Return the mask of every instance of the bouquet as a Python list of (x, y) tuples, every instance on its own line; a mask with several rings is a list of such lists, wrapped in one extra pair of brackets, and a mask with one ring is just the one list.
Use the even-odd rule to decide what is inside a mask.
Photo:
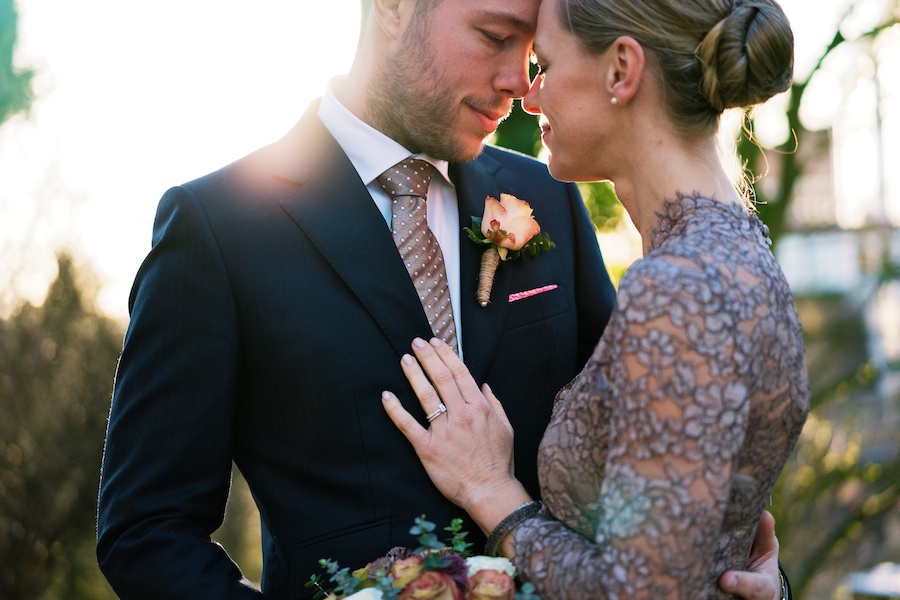
[(416, 519), (410, 533), (416, 536), (420, 546), (413, 550), (403, 547), (395, 547), (385, 555), (352, 572), (327, 558), (319, 561), (326, 571), (333, 588), (326, 589), (325, 575), (313, 575), (305, 586), (316, 589), (315, 600), (540, 600), (530, 584), (525, 583), (517, 593), (514, 581), (515, 568), (508, 559), (500, 557), (472, 556), (469, 551), (471, 544), (465, 541), (467, 533), (461, 530), (462, 519), (454, 519), (446, 530), (453, 536), (448, 543), (440, 542), (434, 533), (435, 525), (425, 519), (424, 515)]

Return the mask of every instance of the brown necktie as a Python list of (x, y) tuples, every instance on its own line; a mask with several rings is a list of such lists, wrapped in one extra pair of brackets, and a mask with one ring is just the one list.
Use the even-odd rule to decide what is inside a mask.
[(427, 191), (434, 168), (430, 163), (419, 159), (407, 158), (385, 172), (376, 179), (391, 199), (391, 228), (394, 241), (416, 289), (434, 335), (445, 342), (458, 352), (455, 326), (442, 252), (437, 240), (428, 226), (426, 200)]

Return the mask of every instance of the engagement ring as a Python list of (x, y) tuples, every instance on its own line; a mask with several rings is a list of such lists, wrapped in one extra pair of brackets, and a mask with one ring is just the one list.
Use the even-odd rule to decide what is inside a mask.
[(447, 411), (447, 407), (441, 402), (438, 407), (432, 413), (428, 414), (426, 418), (429, 423), (439, 416)]

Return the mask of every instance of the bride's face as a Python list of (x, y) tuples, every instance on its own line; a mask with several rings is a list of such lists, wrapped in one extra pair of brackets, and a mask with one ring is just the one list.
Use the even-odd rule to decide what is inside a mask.
[(545, 0), (541, 3), (534, 46), (535, 59), (539, 67), (539, 72), (522, 102), (523, 108), (529, 113), (542, 115), (540, 119), (543, 143), (550, 153), (549, 168), (555, 178), (567, 181), (591, 181), (608, 178), (613, 175), (606, 167), (614, 139), (614, 107), (610, 102), (611, 94), (604, 85), (609, 63), (606, 53), (595, 55), (587, 53), (573, 34), (562, 27), (558, 15), (558, 5), (563, 0)]

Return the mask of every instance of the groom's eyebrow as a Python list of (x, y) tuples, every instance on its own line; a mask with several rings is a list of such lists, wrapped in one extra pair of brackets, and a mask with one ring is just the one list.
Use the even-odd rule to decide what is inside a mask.
[(483, 22), (489, 22), (507, 25), (512, 27), (522, 33), (530, 36), (534, 34), (535, 28), (535, 24), (523, 19), (514, 12), (502, 10), (479, 10), (474, 11), (477, 18)]

